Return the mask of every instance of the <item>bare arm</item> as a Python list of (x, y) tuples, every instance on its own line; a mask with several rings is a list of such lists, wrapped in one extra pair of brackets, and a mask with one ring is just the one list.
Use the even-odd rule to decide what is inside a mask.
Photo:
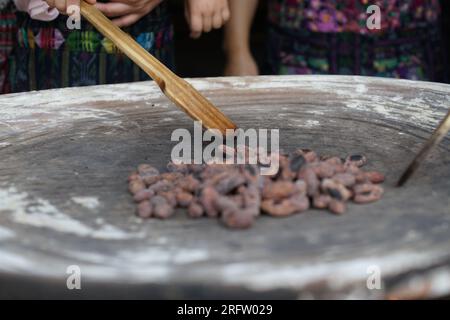
[(227, 59), (227, 64), (225, 70), (225, 75), (232, 76), (257, 75), (259, 72), (255, 61), (251, 54), (250, 45), (250, 33), (253, 20), (258, 4), (258, 0), (229, 0), (231, 14), (231, 18), (225, 27), (224, 48)]

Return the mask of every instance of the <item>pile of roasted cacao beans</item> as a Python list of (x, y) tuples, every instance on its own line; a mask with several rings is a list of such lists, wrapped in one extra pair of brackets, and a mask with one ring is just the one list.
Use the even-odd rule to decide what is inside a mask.
[(182, 165), (168, 164), (167, 172), (161, 173), (151, 165), (143, 164), (129, 176), (129, 190), (138, 204), (137, 213), (139, 217), (166, 219), (173, 216), (176, 208), (186, 208), (189, 216), (193, 218), (208, 217), (220, 219), (229, 228), (249, 228), (261, 212), (275, 217), (284, 217), (305, 211), (310, 208), (327, 209), (336, 214), (345, 213), (348, 200), (361, 205), (379, 200), (383, 193), (383, 189), (379, 184), (384, 181), (384, 175), (378, 172), (361, 170), (361, 167), (368, 161), (364, 155), (353, 155), (343, 159), (336, 157), (320, 157), (312, 150), (300, 149), (289, 155), (279, 155), (279, 171), (273, 176), (260, 176), (259, 165), (228, 165), (224, 164)]

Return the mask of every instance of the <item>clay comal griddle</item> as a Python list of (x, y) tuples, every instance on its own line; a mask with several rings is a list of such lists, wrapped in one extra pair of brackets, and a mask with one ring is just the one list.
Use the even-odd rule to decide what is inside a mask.
[[(191, 80), (192, 84), (243, 128), (280, 128), (281, 149), (290, 152), (298, 148), (310, 148), (321, 154), (339, 155), (364, 154), (370, 161), (366, 169), (383, 172), (386, 177), (384, 198), (380, 201), (365, 206), (350, 205), (346, 214), (338, 217), (313, 211), (283, 219), (261, 217), (252, 229), (242, 232), (231, 232), (210, 219), (192, 220), (181, 214), (168, 221), (150, 220), (143, 221), (134, 216), (135, 205), (127, 190), (126, 177), (139, 163), (153, 163), (161, 170), (170, 158), (172, 131), (180, 127), (192, 129), (192, 121), (172, 106), (155, 85), (143, 83), (83, 88), (83, 96), (78, 88), (0, 96), (0, 279), (8, 288), (30, 296), (47, 295), (60, 297), (71, 294), (65, 287), (67, 265), (79, 265), (83, 272), (84, 296), (149, 297), (338, 297), (350, 291), (357, 297), (382, 296), (392, 293), (413, 277), (421, 281), (417, 291), (407, 291), (428, 297), (432, 295), (428, 286), (450, 267), (450, 141), (448, 135), (403, 189), (394, 187), (399, 176), (446, 113), (450, 95), (450, 86), (441, 84), (355, 77), (305, 76)], [(383, 273), (383, 290), (369, 291), (366, 286), (367, 267), (378, 265)], [(440, 294), (448, 293), (444, 286)]]

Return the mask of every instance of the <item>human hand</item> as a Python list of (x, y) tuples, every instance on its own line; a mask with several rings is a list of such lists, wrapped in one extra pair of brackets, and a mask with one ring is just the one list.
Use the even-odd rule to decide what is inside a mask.
[(107, 3), (96, 3), (96, 7), (106, 15), (107, 17), (112, 18), (113, 23), (120, 27), (126, 27), (131, 25), (137, 22), (143, 17), (149, 13), (164, 0), (112, 0)]
[[(52, 8), (56, 8), (60, 13), (64, 14), (68, 14), (67, 10), (70, 6), (74, 5), (78, 7), (80, 6), (80, 0), (43, 0)], [(85, 0), (88, 4), (94, 5), (96, 2), (96, 0)]]
[(213, 29), (219, 29), (230, 19), (230, 12), (228, 4), (228, 0), (185, 0), (185, 15), (189, 26), (191, 30), (191, 38), (199, 38), (203, 32), (209, 32)]

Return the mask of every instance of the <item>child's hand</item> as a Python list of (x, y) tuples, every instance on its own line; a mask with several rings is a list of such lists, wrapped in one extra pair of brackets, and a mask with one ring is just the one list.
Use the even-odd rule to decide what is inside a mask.
[(101, 11), (108, 17), (115, 18), (111, 21), (120, 27), (126, 27), (131, 25), (135, 23), (143, 17), (149, 13), (164, 0), (111, 0), (107, 3), (97, 3), (96, 7)]
[[(43, 0), (52, 8), (56, 8), (59, 12), (63, 14), (67, 14), (67, 8), (73, 5), (77, 6), (78, 8), (80, 5), (80, 0)], [(96, 0), (84, 0), (88, 3), (92, 5), (96, 3)]]
[(228, 0), (185, 0), (185, 13), (187, 21), (191, 30), (191, 38), (197, 38), (201, 36), (202, 32), (210, 32), (212, 28), (217, 29), (221, 28), (230, 18), (230, 13), (228, 4)]

